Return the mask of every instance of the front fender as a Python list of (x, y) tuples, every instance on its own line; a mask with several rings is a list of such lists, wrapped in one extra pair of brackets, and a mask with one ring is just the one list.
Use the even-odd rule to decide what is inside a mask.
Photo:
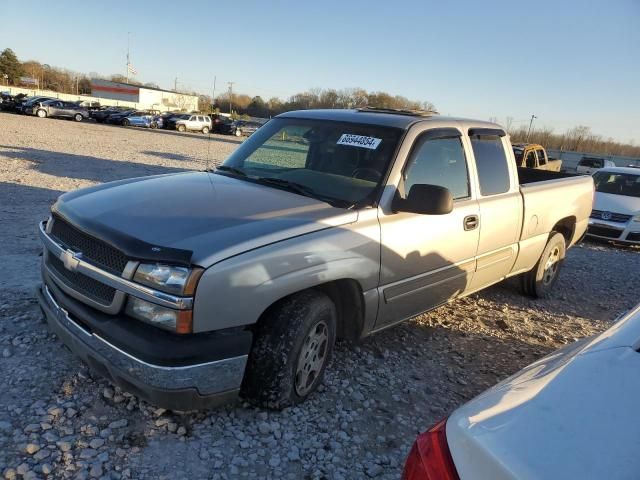
[(275, 302), (293, 293), (335, 280), (348, 279), (357, 280), (363, 292), (376, 288), (379, 278), (380, 258), (379, 229), (376, 223), (367, 227), (357, 226), (335, 227), (293, 238), (238, 255), (220, 262), (207, 269), (200, 280), (195, 294), (194, 311), (194, 333), (252, 324), (256, 322), (267, 308)]

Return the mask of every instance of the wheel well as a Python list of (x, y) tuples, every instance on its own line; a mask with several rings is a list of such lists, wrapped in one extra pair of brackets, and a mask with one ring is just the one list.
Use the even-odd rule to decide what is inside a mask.
[(576, 218), (572, 216), (564, 218), (557, 222), (551, 230), (562, 234), (565, 238), (567, 247), (571, 244), (575, 231), (576, 223)]
[[(364, 324), (364, 302), (361, 288), (358, 282), (352, 279), (341, 279), (318, 285), (311, 288), (308, 290), (317, 290), (327, 295), (333, 302), (336, 308), (337, 318), (337, 338), (351, 340), (357, 340), (361, 335)], [(299, 291), (282, 298), (270, 305), (262, 314), (258, 323), (278, 304), (284, 299), (301, 292)]]

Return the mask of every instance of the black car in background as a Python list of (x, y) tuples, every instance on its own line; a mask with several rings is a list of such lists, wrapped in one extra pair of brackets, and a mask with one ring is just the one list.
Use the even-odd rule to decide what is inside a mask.
[(255, 132), (259, 128), (264, 124), (260, 122), (249, 120), (237, 120), (225, 125), (221, 125), (221, 129), (220, 133), (234, 135), (238, 137), (243, 136), (249, 136)]
[(91, 112), (91, 117), (99, 123), (104, 123), (110, 116), (115, 114), (119, 114), (125, 111), (130, 111), (132, 108), (122, 107), (109, 107)]
[(229, 126), (233, 121), (228, 117), (223, 115), (215, 114), (211, 115), (212, 121), (212, 133), (224, 133), (226, 129), (227, 131)]

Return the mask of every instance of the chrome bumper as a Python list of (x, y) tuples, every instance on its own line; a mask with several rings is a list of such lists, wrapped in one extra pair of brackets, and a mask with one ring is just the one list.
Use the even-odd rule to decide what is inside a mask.
[(159, 406), (179, 410), (190, 410), (210, 407), (225, 403), (237, 397), (242, 381), (247, 360), (247, 355), (204, 363), (185, 366), (170, 367), (150, 364), (127, 353), (99, 336), (88, 331), (70, 317), (69, 313), (58, 304), (47, 286), (43, 284), (38, 291), (39, 300), (50, 327), (67, 347), (94, 369), (117, 385), (142, 397)]

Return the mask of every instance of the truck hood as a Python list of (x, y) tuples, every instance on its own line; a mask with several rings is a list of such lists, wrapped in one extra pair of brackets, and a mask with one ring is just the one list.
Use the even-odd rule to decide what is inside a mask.
[(131, 257), (143, 260), (190, 263), (206, 267), (231, 256), (269, 244), (334, 226), (343, 225), (357, 220), (357, 212), (333, 207), (324, 202), (285, 191), (218, 174), (199, 172), (190, 172), (124, 180), (82, 189), (62, 195), (53, 207), (53, 213), (65, 219), (87, 233), (107, 242)]
[(609, 193), (596, 192), (594, 200), (594, 209), (630, 215), (634, 215), (640, 212), (640, 198), (622, 195), (611, 194)]

